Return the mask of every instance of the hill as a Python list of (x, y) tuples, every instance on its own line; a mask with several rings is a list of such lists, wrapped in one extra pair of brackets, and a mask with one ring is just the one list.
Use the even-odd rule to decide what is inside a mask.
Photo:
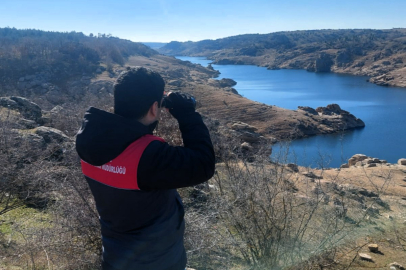
[[(32, 29), (22, 30), (18, 30), (14, 28), (0, 28), (0, 84), (4, 91), (8, 92), (17, 87), (21, 92), (34, 90), (44, 83), (48, 82), (60, 87), (68, 79), (73, 77), (92, 76), (104, 69), (111, 69), (114, 64), (123, 65), (128, 57), (134, 55), (150, 56), (158, 54), (157, 52), (142, 44), (120, 39), (107, 35), (103, 34), (87, 36), (82, 33), (74, 32), (64, 33), (43, 31)], [(38, 90), (44, 94), (48, 91)], [(99, 65), (102, 61), (105, 67)]]
[(388, 85), (406, 87), (406, 29), (399, 28), (388, 30), (355, 29), (351, 30), (321, 30), (282, 32), (266, 34), (251, 34), (235, 36), (214, 40), (205, 40), (197, 42), (172, 42), (158, 50), (162, 53), (172, 55), (203, 56), (207, 57), (217, 64), (249, 64), (263, 66), (272, 69), (284, 68), (289, 69), (305, 69), (309, 71), (346, 73), (371, 77), (371, 82), (381, 85)]

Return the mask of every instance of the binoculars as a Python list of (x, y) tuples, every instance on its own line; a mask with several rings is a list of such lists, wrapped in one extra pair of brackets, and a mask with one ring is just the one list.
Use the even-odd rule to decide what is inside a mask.
[[(163, 97), (163, 99), (161, 105), (162, 108), (172, 109), (174, 107), (174, 103), (169, 96), (172, 93), (167, 94), (165, 93)], [(194, 108), (196, 108), (196, 101), (194, 97), (188, 94), (186, 94), (182, 93), (181, 95), (184, 100), (190, 103), (192, 103)]]

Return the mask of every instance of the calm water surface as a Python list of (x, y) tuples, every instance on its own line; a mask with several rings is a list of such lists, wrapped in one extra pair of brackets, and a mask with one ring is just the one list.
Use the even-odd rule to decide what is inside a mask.
[[(381, 87), (367, 82), (367, 77), (362, 77), (329, 73), (315, 73), (302, 70), (268, 70), (262, 67), (243, 65), (213, 65), (213, 68), (221, 72), (220, 78), (232, 78), (238, 83), (234, 88), (243, 96), (252, 100), (289, 109), (296, 110), (298, 106), (309, 106), (314, 108), (334, 103), (340, 104), (341, 108), (348, 111), (365, 122), (365, 128), (332, 135), (322, 135), (296, 140), (286, 145), (274, 145), (273, 150), (274, 159), (281, 153), (289, 149), (288, 162), (296, 161), (300, 165), (315, 167), (323, 166), (330, 167), (338, 167), (354, 154), (360, 153), (386, 160), (395, 164), (399, 158), (406, 158), (406, 145), (405, 141), (406, 129), (406, 89), (391, 87)], [(202, 57), (177, 57), (177, 58), (206, 66), (211, 62)]]

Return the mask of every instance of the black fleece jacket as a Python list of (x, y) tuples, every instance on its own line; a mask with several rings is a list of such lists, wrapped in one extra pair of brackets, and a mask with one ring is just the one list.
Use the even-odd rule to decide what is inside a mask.
[[(137, 179), (140, 190), (128, 190), (111, 187), (103, 184), (94, 179), (86, 178), (93, 194), (100, 217), (103, 246), (103, 269), (184, 269), (186, 264), (186, 255), (183, 245), (184, 223), (184, 211), (182, 203), (176, 188), (195, 185), (206, 181), (211, 178), (214, 172), (215, 161), (213, 148), (209, 133), (200, 116), (196, 111), (177, 118), (182, 135), (184, 147), (171, 146), (161, 141), (153, 141), (145, 149), (138, 164)], [(85, 115), (82, 127), (76, 138), (76, 149), (81, 159), (94, 166), (100, 166), (116, 158), (132, 143), (146, 134), (152, 134), (152, 128), (144, 125), (135, 120), (129, 119), (91, 107)]]

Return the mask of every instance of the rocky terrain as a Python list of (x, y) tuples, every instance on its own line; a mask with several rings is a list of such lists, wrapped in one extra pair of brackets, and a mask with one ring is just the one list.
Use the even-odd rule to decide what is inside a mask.
[[(344, 130), (365, 127), (364, 122), (348, 112), (343, 110), (336, 103), (315, 109), (303, 106), (293, 111), (252, 101), (241, 96), (232, 87), (236, 83), (231, 79), (213, 80), (212, 76), (216, 76), (216, 71), (169, 57), (160, 55), (148, 58), (138, 57), (131, 57), (128, 62), (129, 65), (143, 65), (158, 70), (163, 76), (167, 82), (166, 91), (185, 91), (195, 96), (198, 102), (197, 109), (205, 116), (217, 120), (224, 126), (232, 130), (232, 134), (246, 142), (253, 143), (268, 140), (272, 142), (320, 134), (325, 134), (339, 132)], [(237, 125), (242, 122), (242, 126)]]
[(272, 69), (305, 69), (312, 72), (337, 72), (370, 77), (370, 81), (379, 85), (406, 87), (406, 29), (399, 28), (388, 30), (357, 30), (323, 30), (280, 32), (268, 34), (252, 34), (236, 36), (215, 40), (207, 40), (196, 42), (171, 42), (158, 50), (162, 53), (172, 55), (205, 56), (217, 64), (248, 64), (262, 66)]
[[(355, 266), (383, 267), (396, 262), (400, 265), (406, 265), (405, 252), (401, 247), (406, 245), (404, 237), (397, 238), (392, 226), (400, 226), (406, 219), (406, 159), (400, 159), (398, 164), (392, 164), (380, 159), (358, 154), (352, 157), (338, 169), (310, 169), (293, 164), (279, 165), (265, 165), (266, 171), (277, 171), (284, 181), (279, 186), (286, 193), (294, 196), (291, 203), (313, 207), (320, 205), (324, 209), (336, 209), (334, 218), (338, 218), (337, 222), (344, 222), (348, 228), (336, 232), (338, 238), (345, 234), (345, 239), (357, 239), (354, 243), (342, 246), (337, 253), (340, 257), (340, 263), (336, 262), (329, 269), (341, 269), (340, 265), (346, 266), (352, 262)], [(66, 162), (74, 148), (74, 133), (66, 134), (54, 126), (67, 109), (58, 105), (50, 110), (44, 110), (26, 98), (12, 96), (0, 98), (0, 111), (1, 129), (8, 139), (8, 145), (17, 151), (19, 160), (26, 165), (13, 168), (17, 172), (23, 173), (26, 166), (33, 166), (34, 175), (28, 177), (32, 178), (46, 176), (48, 181), (60, 180), (63, 188), (63, 175), (73, 168)], [(222, 135), (237, 136), (244, 142), (241, 146), (242, 151), (254, 152), (250, 144), (254, 135), (259, 133), (257, 128), (243, 122), (233, 122), (230, 128), (220, 128)], [(43, 206), (44, 199), (59, 198), (66, 195), (51, 186), (49, 192), (38, 192), (38, 188), (31, 190), (30, 205)], [(298, 110), (314, 115), (336, 117), (349, 114), (335, 105), (315, 109), (305, 107)], [(208, 190), (197, 188), (193, 193), (197, 201), (213, 196), (220, 196), (219, 191), (221, 187), (216, 179), (209, 181)], [(0, 214), (0, 229), (21, 222), (6, 214)], [(99, 90), (109, 87), (109, 80), (97, 80), (89, 86), (98, 85)], [(218, 163), (216, 168), (220, 176), (230, 170), (224, 163)], [(0, 251), (0, 255), (6, 255), (4, 263), (13, 265), (18, 259), (8, 260), (14, 256)], [(38, 166), (51, 166), (38, 175)], [(368, 249), (367, 245), (377, 245), (375, 252)], [(12, 235), (5, 234), (16, 242), (18, 238)], [(385, 238), (376, 237), (385, 231)], [(44, 226), (48, 226), (47, 219), (43, 220)], [(183, 198), (187, 204), (191, 198)], [(358, 248), (354, 251), (350, 247), (354, 245)], [(216, 131), (213, 138), (218, 136)], [(198, 224), (192, 226), (202, 226)], [(48, 163), (41, 160), (45, 159)]]
[[(60, 77), (52, 71), (17, 72), (14, 76), (0, 81), (0, 158), (4, 164), (0, 176), (0, 269), (48, 268), (63, 269), (94, 269), (99, 263), (101, 249), (98, 218), (92, 197), (80, 169), (80, 164), (74, 146), (74, 137), (81, 124), (81, 120), (88, 105), (111, 111), (114, 80), (127, 65), (149, 67), (159, 72), (166, 80), (166, 91), (183, 91), (194, 95), (197, 100), (197, 109), (203, 116), (210, 130), (217, 157), (216, 174), (207, 184), (180, 190), (186, 209), (187, 230), (185, 241), (188, 250), (189, 264), (196, 269), (250, 269), (254, 260), (277, 264), (295, 255), (297, 259), (285, 264), (291, 266), (299, 260), (309, 260), (308, 265), (321, 265), (326, 269), (342, 269), (351, 264), (361, 267), (387, 267), (391, 263), (406, 264), (404, 231), (406, 187), (406, 160), (402, 159), (396, 164), (359, 154), (353, 157), (339, 168), (318, 170), (269, 161), (269, 145), (277, 141), (364, 127), (364, 122), (343, 109), (337, 104), (328, 104), (324, 107), (310, 108), (304, 104), (296, 110), (289, 110), (252, 101), (240, 96), (234, 88), (235, 83), (232, 79), (214, 80), (219, 73), (211, 68), (184, 62), (169, 56), (134, 54), (127, 57), (124, 64), (114, 63), (100, 55), (101, 62), (92, 62), (88, 71)], [(175, 121), (167, 114), (157, 129), (168, 142), (179, 145), (181, 141)], [(380, 253), (371, 252), (365, 244), (377, 244)], [(267, 262), (270, 255), (282, 254), (278, 262)], [(320, 256), (328, 261), (318, 263), (315, 257)], [(327, 260), (332, 253), (338, 260)], [(261, 243), (277, 243), (270, 247)], [(243, 256), (252, 253), (252, 260)], [(298, 269), (307, 269), (299, 264)]]
[[(167, 91), (185, 91), (197, 96), (199, 111), (206, 117), (218, 120), (236, 136), (251, 144), (268, 139), (272, 142), (320, 134), (339, 132), (344, 130), (363, 127), (364, 123), (348, 112), (341, 110), (339, 105), (325, 104), (327, 108), (307, 108), (305, 104), (297, 110), (293, 111), (252, 101), (240, 96), (233, 86), (237, 83), (230, 79), (214, 80), (219, 73), (211, 67), (204, 67), (181, 61), (168, 56), (160, 55), (155, 51), (143, 45), (104, 35), (88, 37), (80, 33), (63, 34), (36, 30), (19, 30), (8, 28), (0, 28), (0, 34), (6, 42), (6, 46), (2, 50), (4, 57), (0, 57), (0, 96), (19, 96), (27, 98), (47, 110), (59, 105), (69, 108), (71, 104), (83, 104), (84, 108), (90, 105), (89, 101), (97, 97), (107, 104), (111, 99), (114, 80), (126, 65), (139, 65), (153, 68), (162, 74), (166, 82)], [(30, 52), (22, 51), (11, 52), (10, 48), (14, 43), (23, 46), (28, 38), (37, 38), (37, 42)], [(250, 131), (231, 127), (240, 121), (252, 127)], [(54, 49), (46, 58), (40, 53), (50, 46)], [(9, 65), (9, 69), (2, 68)]]

